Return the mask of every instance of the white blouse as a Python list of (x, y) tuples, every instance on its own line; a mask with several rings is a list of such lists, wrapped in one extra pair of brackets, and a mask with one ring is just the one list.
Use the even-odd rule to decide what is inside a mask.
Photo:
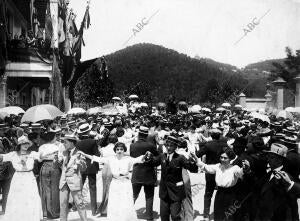
[(227, 167), (225, 167), (219, 163), (217, 164), (208, 165), (203, 163), (200, 164), (203, 164), (199, 167), (204, 170), (208, 173), (217, 175), (215, 177), (216, 185), (222, 187), (232, 187), (237, 184), (238, 179), (243, 177), (243, 169), (236, 165), (230, 165)]
[(104, 157), (93, 156), (92, 162), (95, 161), (99, 163), (105, 164), (109, 164), (111, 171), (114, 177), (117, 177), (121, 175), (125, 175), (129, 173), (131, 169), (133, 164), (138, 163), (142, 163), (141, 158), (142, 157), (134, 158), (127, 156), (125, 156), (120, 159), (119, 160), (116, 156), (108, 157), (102, 158)]
[(40, 154), (37, 152), (33, 151), (29, 154), (23, 155), (18, 154), (18, 152), (14, 151), (2, 155), (3, 157), (3, 162), (7, 162), (10, 161), (17, 172), (31, 171), (33, 169), (34, 165), (34, 160), (40, 160)]

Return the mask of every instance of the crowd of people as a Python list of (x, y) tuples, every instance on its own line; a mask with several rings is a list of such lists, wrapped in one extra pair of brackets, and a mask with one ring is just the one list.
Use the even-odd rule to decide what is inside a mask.
[[(81, 220), (87, 221), (86, 208), (82, 193), (84, 183), (88, 181), (90, 196), (90, 207), (93, 216), (107, 216), (110, 221), (120, 220), (129, 221), (138, 220), (134, 205), (143, 186), (145, 198), (147, 220), (154, 220), (153, 205), (155, 189), (159, 185), (160, 210), (159, 212), (161, 221), (178, 220), (190, 221), (194, 219), (193, 205), (204, 203), (203, 220), (213, 219), (218, 220), (299, 220), (297, 199), (300, 195), (300, 167), (299, 144), (300, 138), (299, 125), (294, 120), (272, 117), (260, 119), (242, 109), (231, 111), (201, 111), (197, 113), (170, 113), (154, 110), (130, 112), (126, 115), (118, 114), (111, 116), (106, 114), (61, 116), (53, 120), (36, 123), (20, 123), (21, 116), (9, 116), (0, 125), (0, 185), (2, 196), (3, 219), (7, 221), (22, 220), (35, 221), (60, 218), (61, 221), (66, 221), (70, 210), (77, 210)], [(190, 178), (190, 173), (205, 173), (205, 189), (204, 202), (193, 202)], [(102, 203), (97, 207), (97, 174), (100, 170), (102, 174)], [(213, 194), (215, 190), (214, 211), (210, 211)]]

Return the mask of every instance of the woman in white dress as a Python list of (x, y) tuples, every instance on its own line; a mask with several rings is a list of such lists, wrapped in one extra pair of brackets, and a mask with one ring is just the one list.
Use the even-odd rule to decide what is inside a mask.
[(32, 171), (34, 164), (34, 160), (40, 160), (40, 153), (33, 151), (27, 151), (31, 144), (27, 137), (23, 135), (18, 139), (18, 143), (17, 150), (6, 154), (0, 155), (0, 162), (11, 162), (15, 170), (11, 183), (10, 189), (7, 202), (6, 211), (4, 217), (4, 221), (15, 221), (19, 220), (26, 221), (40, 221), (42, 218), (42, 209), (41, 200), (39, 195), (37, 183), (34, 175)]
[(82, 152), (79, 152), (86, 157), (101, 164), (107, 164), (110, 166), (113, 177), (112, 181), (110, 185), (108, 205), (107, 213), (109, 221), (136, 221), (137, 217), (136, 212), (134, 207), (134, 203), (131, 183), (129, 173), (131, 168), (133, 164), (138, 163), (144, 163), (144, 155), (137, 158), (132, 158), (123, 154), (126, 152), (126, 144), (119, 142), (114, 145), (115, 156), (104, 158), (88, 155)]

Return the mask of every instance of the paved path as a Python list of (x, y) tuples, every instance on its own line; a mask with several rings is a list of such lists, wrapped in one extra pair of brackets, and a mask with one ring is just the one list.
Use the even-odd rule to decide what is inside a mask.
[[(198, 221), (200, 221), (203, 217), (199, 215), (201, 214), (203, 210), (203, 204), (204, 188), (205, 180), (203, 172), (198, 174), (190, 174), (192, 187), (194, 193), (193, 200), (195, 219), (193, 220)], [(143, 190), (142, 190), (139, 197), (136, 202), (135, 207), (136, 210), (138, 215), (139, 220), (144, 220), (143, 215), (145, 211), (145, 202)], [(155, 190), (154, 206), (155, 220), (159, 221), (160, 220), (159, 215), (159, 201), (158, 192), (159, 188), (158, 186)], [(102, 189), (101, 180), (101, 176), (102, 175), (98, 174), (97, 183), (98, 192), (97, 194), (98, 202), (101, 202), (101, 195)], [(87, 211), (89, 221), (107, 221), (109, 220), (105, 217), (93, 217), (90, 210)], [(69, 221), (80, 221), (79, 217), (77, 212), (70, 212), (69, 215)], [(87, 199), (88, 201), (88, 196)]]

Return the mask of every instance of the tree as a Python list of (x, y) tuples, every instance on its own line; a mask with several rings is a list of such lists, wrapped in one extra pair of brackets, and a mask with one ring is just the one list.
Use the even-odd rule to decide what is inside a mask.
[(293, 91), (294, 93), (296, 89), (296, 83), (294, 79), (300, 72), (300, 50), (296, 50), (296, 51), (295, 55), (292, 50), (288, 47), (286, 47), (286, 52), (287, 56), (284, 61), (284, 64), (275, 63), (272, 63), (275, 69), (271, 71), (271, 74), (269, 80), (274, 81), (276, 78), (280, 77), (284, 79), (287, 83), (287, 87)]
[(98, 61), (91, 65), (91, 66), (83, 75), (78, 81), (75, 87), (75, 103), (92, 103), (98, 105), (104, 102), (105, 103), (110, 101), (114, 95), (114, 85), (112, 81), (108, 77), (107, 72), (103, 73), (103, 62)]

